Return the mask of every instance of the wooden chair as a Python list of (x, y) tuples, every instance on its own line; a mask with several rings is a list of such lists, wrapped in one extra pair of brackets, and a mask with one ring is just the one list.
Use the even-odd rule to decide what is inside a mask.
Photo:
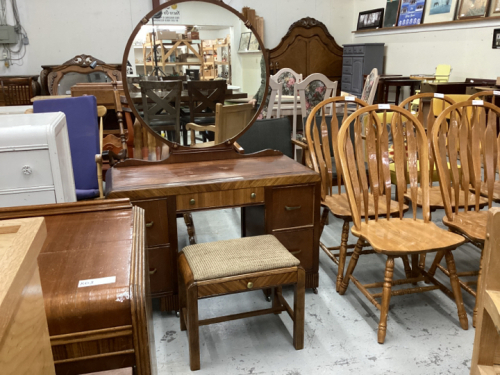
[(498, 251), (498, 245), (500, 242), (500, 231), (497, 230), (500, 226), (500, 208), (493, 208), (488, 211), (487, 228), (487, 237), (484, 250), (484, 276), (480, 284), (478, 284), (478, 297), (479, 303), (477, 321), (471, 367), (470, 375), (498, 374), (494, 367), (498, 367), (498, 353), (500, 353), (500, 328), (499, 324), (500, 320), (500, 279), (497, 272), (500, 268), (500, 254)]
[[(456, 103), (454, 100), (448, 96), (442, 94), (428, 93), (422, 93), (409, 97), (399, 104), (400, 108), (410, 107), (414, 100), (418, 99), (419, 103), (417, 114), (416, 116), (422, 124), (426, 130), (427, 136), (427, 142), (429, 149), (429, 168), (430, 172), (429, 179), (430, 183), (429, 196), (429, 201), (431, 212), (440, 209), (444, 209), (444, 204), (439, 185), (433, 186), (433, 182), (439, 181), (439, 177), (436, 169), (434, 156), (431, 150), (431, 136), (433, 127), (435, 120), (435, 114), (440, 114), (448, 107)], [(394, 185), (396, 180), (395, 171), (395, 165), (393, 162), (390, 167), (391, 173), (391, 180)], [(468, 203), (471, 208), (475, 203), (475, 198), (474, 194), (468, 194)], [(461, 208), (465, 203), (465, 195), (461, 191), (458, 203)], [(429, 106), (428, 115), (424, 116), (424, 101), (430, 99)], [(422, 201), (422, 192), (420, 189), (417, 194), (417, 206), (421, 207)], [(406, 199), (411, 200), (411, 195), (405, 184), (405, 189), (403, 193)], [(480, 204), (483, 208), (487, 203), (487, 199), (480, 199)], [(460, 118), (460, 113), (454, 110), (451, 115)], [(453, 207), (456, 204), (454, 196), (452, 202)], [(409, 177), (406, 171), (407, 181)], [(460, 165), (458, 168), (460, 174)]]
[(182, 82), (178, 80), (173, 81), (141, 81), (140, 84), (144, 117), (145, 122), (154, 130), (158, 132), (162, 131), (173, 132), (173, 139), (176, 143), (180, 143), (180, 103), (182, 88)]
[[(468, 329), (468, 320), (464, 309), (460, 287), (457, 279), (452, 251), (464, 242), (463, 237), (440, 228), (430, 221), (429, 196), (429, 160), (425, 131), (420, 121), (405, 109), (392, 105), (373, 105), (358, 110), (346, 119), (338, 134), (338, 146), (342, 171), (354, 225), (351, 232), (359, 238), (340, 287), (340, 294), (345, 294), (350, 279), (360, 290), (380, 311), (380, 320), (378, 328), (378, 343), (384, 343), (387, 329), (387, 318), (391, 296), (422, 292), (439, 288), (456, 302), (460, 323), (463, 329)], [(402, 194), (398, 200), (399, 217), (393, 218), (388, 214), (383, 220), (378, 216), (384, 199), (386, 206), (390, 206), (391, 188), (389, 162), (388, 132), (386, 125), (382, 126), (376, 113), (382, 111), (383, 116), (387, 110), (395, 112), (392, 123), (392, 131), (394, 139), (397, 184), (401, 192), (406, 182), (404, 171), (405, 150), (404, 146), (403, 131), (406, 131), (408, 142), (408, 165), (413, 214), (413, 218), (403, 218), (405, 208)], [(354, 277), (353, 273), (365, 242), (369, 243), (375, 252), (387, 256), (384, 281), (363, 285)], [(440, 251), (445, 254), (450, 272), (452, 292), (418, 265), (418, 256), (425, 253)], [(366, 151), (368, 155), (368, 179), (366, 174), (365, 157), (361, 148), (361, 128), (359, 118), (366, 114), (370, 117), (366, 131)], [(394, 258), (403, 258), (407, 278), (400, 280), (393, 280)], [(417, 219), (416, 197), (418, 189), (417, 161), (421, 162), (420, 187), (422, 191), (422, 219)], [(416, 286), (408, 289), (392, 290), (393, 285), (415, 284), (422, 281), (435, 284), (431, 286)], [(373, 196), (375, 214), (373, 219), (369, 212), (369, 200)], [(355, 135), (354, 145), (348, 135), (348, 131), (354, 131)], [(370, 293), (370, 288), (383, 288), (381, 293)], [(412, 269), (407, 266), (411, 254)], [(350, 123), (354, 123), (354, 129), (350, 129)], [(407, 128), (402, 129), (404, 120)], [(375, 298), (381, 298), (380, 304)]]
[(31, 98), (33, 98), (33, 93), (32, 82), (31, 78), (13, 78), (7, 79), (3, 78), (0, 82), (2, 89), (4, 100), (6, 106), (31, 105)]
[[(214, 125), (199, 125), (192, 123), (186, 124), (186, 131), (191, 130), (191, 147), (208, 147), (222, 143), (240, 133), (249, 123), (252, 117), (253, 109), (252, 104), (223, 105), (219, 103), (216, 104), (215, 123)], [(200, 144), (196, 144), (195, 131), (208, 131), (214, 133), (214, 141), (205, 142)]]
[[(456, 197), (462, 192), (468, 200), (471, 187), (482, 190), (488, 200), (488, 208), (492, 207), (495, 180), (498, 166), (498, 144), (500, 140), (497, 136), (497, 118), (500, 114), (500, 108), (484, 101), (468, 101), (455, 104), (446, 109), (436, 120), (432, 133), (432, 145), (440, 180), (440, 187), (446, 215), (443, 219), (443, 223), (453, 232), (458, 233), (482, 251), (486, 237), (486, 227), (487, 211), (480, 211), (481, 205), (481, 197), (475, 193), (474, 211), (469, 210), (469, 206), (463, 206), (463, 212), (459, 210)], [(429, 271), (432, 276), (437, 268), (447, 274), (451, 273), (439, 264), (444, 254), (438, 253)], [(469, 276), (478, 275), (478, 286), (481, 281), (483, 251), (478, 271), (459, 273), (458, 276)], [(474, 296), (478, 294), (469, 286), (471, 282), (460, 281), (460, 286), (467, 292)], [(456, 110), (460, 111), (462, 115), (460, 119), (452, 117), (449, 126), (446, 119), (448, 114)], [(474, 327), (477, 317), (478, 301), (476, 297), (473, 319)], [(459, 162), (462, 170), (461, 177), (458, 172)], [(448, 171), (447, 160), (450, 164), (451, 175)], [(471, 117), (466, 113), (471, 106)]]
[[(263, 235), (189, 246), (184, 248), (178, 259), (179, 281), (180, 328), (188, 333), (190, 365), (192, 371), (200, 369), (199, 326), (267, 314), (277, 314), (286, 311), (293, 320), (293, 345), (297, 351), (304, 348), (305, 272), (296, 258), (272, 235)], [(198, 317), (198, 300), (200, 299), (254, 290), (274, 288), (272, 308), (213, 318), (200, 321)], [(292, 309), (283, 297), (281, 287), (285, 285), (294, 285), (294, 309)]]
[[(227, 84), (225, 80), (216, 80), (214, 81), (188, 81), (187, 85), (188, 89), (189, 103), (189, 107), (190, 111), (189, 116), (183, 116), (182, 119), (183, 124), (190, 123), (200, 125), (215, 125), (215, 112), (217, 103), (223, 104), (227, 88)], [(183, 135), (184, 145), (187, 145), (187, 128)], [(204, 142), (211, 140), (211, 137), (206, 134), (202, 137)]]
[[(347, 255), (353, 255), (346, 250), (356, 247), (347, 243), (350, 224), (353, 220), (346, 193), (342, 193), (341, 189), (342, 183), (342, 168), (340, 162), (338, 144), (338, 134), (339, 124), (336, 116), (331, 116), (330, 126), (326, 120), (325, 108), (344, 103), (344, 115), (342, 120), (343, 124), (347, 117), (347, 103), (354, 103), (358, 109), (366, 107), (366, 103), (354, 97), (336, 97), (325, 100), (313, 108), (307, 120), (306, 127), (306, 136), (308, 148), (311, 154), (313, 169), (322, 175), (322, 204), (324, 208), (321, 219), (321, 234), (328, 218), (329, 211), (336, 217), (344, 221), (342, 230), (340, 246), (328, 247), (320, 241), (320, 247), (338, 267), (338, 272), (336, 284), (337, 292), (342, 282)], [(387, 207), (389, 207), (389, 214), (399, 214), (399, 209), (397, 203), (392, 201), (387, 202), (382, 193), (382, 199), (378, 208), (378, 215), (383, 216), (387, 215)], [(376, 213), (374, 195), (370, 194), (368, 204), (368, 212), (363, 212), (362, 216), (374, 217)], [(362, 253), (373, 253), (373, 250), (366, 250)], [(362, 142), (361, 138), (356, 138), (357, 143)], [(337, 189), (333, 186), (333, 181), (336, 181)], [(404, 206), (404, 211), (408, 210), (408, 206)], [(362, 135), (356, 132), (356, 137)], [(360, 127), (359, 122), (356, 127)], [(409, 264), (405, 264), (409, 269)]]
[[(274, 115), (277, 119), (281, 117), (281, 109), (293, 111), (293, 105), (288, 104), (282, 105), (282, 96), (293, 96), (294, 94), (295, 85), (303, 81), (302, 74), (297, 73), (291, 69), (287, 68), (282, 68), (275, 75), (271, 75), (269, 80), (270, 92), (267, 101), (267, 107), (262, 111), (265, 111), (267, 120)], [(267, 109), (270, 102), (271, 103), (276, 103), (276, 96), (278, 96), (278, 101), (276, 111), (274, 111), (274, 104), (272, 110)]]
[[(297, 99), (300, 98), (301, 116), (301, 123), (303, 124), (305, 118), (306, 120), (309, 115), (313, 107), (336, 94), (338, 82), (337, 81), (333, 82), (329, 80), (326, 76), (320, 73), (313, 73), (300, 82), (295, 84), (294, 93), (292, 140), (297, 140), (297, 105), (298, 107)], [(333, 112), (332, 107), (330, 105), (328, 115), (332, 116)]]

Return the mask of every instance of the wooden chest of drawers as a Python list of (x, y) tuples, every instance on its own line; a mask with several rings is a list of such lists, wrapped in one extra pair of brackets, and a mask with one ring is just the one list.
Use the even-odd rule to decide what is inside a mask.
[(151, 300), (145, 296), (149, 293), (149, 279), (145, 271), (147, 267), (145, 252), (145, 229), (144, 212), (141, 208), (132, 206), (128, 200), (107, 200), (55, 205), (33, 206), (22, 208), (0, 209), (0, 218), (44, 216), (47, 226), (47, 238), (38, 258), (40, 276), (53, 356), (57, 374), (71, 375), (129, 367), (135, 367), (138, 375), (156, 374), (156, 365), (153, 335), (151, 328)]
[(145, 208), (147, 249), (152, 296), (161, 298), (162, 310), (178, 310), (177, 279), (177, 258), (178, 250), (176, 217), (178, 213), (201, 210), (230, 207), (242, 207), (242, 235), (274, 234), (301, 262), (306, 271), (306, 288), (318, 288), (319, 248), (320, 176), (315, 172), (278, 153), (271, 152), (271, 156), (242, 156), (227, 160), (217, 160), (192, 163), (150, 163), (135, 166), (138, 161), (130, 161), (118, 164), (107, 173), (106, 197), (111, 198), (129, 197), (135, 205)]

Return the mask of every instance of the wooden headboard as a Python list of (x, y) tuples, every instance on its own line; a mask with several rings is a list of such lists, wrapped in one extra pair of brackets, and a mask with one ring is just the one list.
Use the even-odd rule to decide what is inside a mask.
[(287, 33), (282, 39), (277, 47), (268, 50), (271, 74), (275, 74), (280, 68), (289, 68), (298, 73), (302, 73), (304, 78), (313, 73), (322, 73), (327, 76), (330, 80), (340, 82), (342, 71), (343, 48), (339, 46), (324, 24), (314, 18), (306, 17), (292, 24)]

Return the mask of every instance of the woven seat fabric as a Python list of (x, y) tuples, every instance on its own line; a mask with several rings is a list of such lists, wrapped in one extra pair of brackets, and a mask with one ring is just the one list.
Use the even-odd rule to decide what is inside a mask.
[(282, 268), (298, 266), (301, 262), (296, 258), (272, 235), (263, 235), (261, 236), (249, 237), (237, 239), (191, 245), (184, 248), (183, 251), (191, 269), (195, 281), (199, 281), (239, 275)]

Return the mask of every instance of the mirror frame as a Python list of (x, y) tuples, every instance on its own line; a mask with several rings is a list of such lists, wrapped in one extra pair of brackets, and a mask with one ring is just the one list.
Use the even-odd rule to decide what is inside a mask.
[(169, 6), (186, 2), (191, 2), (195, 1), (209, 3), (223, 8), (237, 16), (245, 25), (249, 29), (254, 33), (259, 43), (264, 59), (266, 70), (266, 78), (264, 95), (261, 103), (265, 103), (268, 95), (270, 71), (269, 66), (268, 55), (263, 42), (253, 26), (249, 21), (244, 19), (243, 15), (233, 8), (226, 4), (221, 0), (170, 0), (149, 12), (137, 25), (132, 32), (125, 47), (122, 64), (122, 82), (125, 96), (134, 115), (138, 119), (142, 126), (147, 127), (154, 137), (162, 143), (167, 144), (170, 149), (170, 154), (175, 153), (184, 153), (206, 151), (215, 151), (223, 149), (232, 148), (237, 139), (247, 131), (255, 123), (263, 108), (261, 104), (254, 116), (243, 130), (231, 138), (219, 144), (210, 147), (202, 148), (193, 148), (189, 146), (184, 146), (162, 137), (146, 124), (145, 120), (139, 114), (131, 99), (127, 79), (127, 62), (129, 59), (129, 53), (135, 38), (142, 27), (147, 24), (152, 17), (160, 11)]

